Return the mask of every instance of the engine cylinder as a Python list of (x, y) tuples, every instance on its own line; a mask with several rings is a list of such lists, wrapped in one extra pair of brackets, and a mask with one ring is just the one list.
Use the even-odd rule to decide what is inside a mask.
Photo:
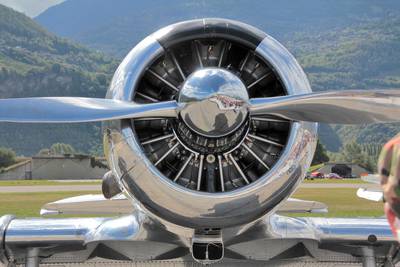
[[(247, 113), (246, 107), (248, 98), (301, 94), (311, 92), (307, 77), (293, 56), (277, 41), (254, 27), (235, 21), (223, 19), (204, 19), (182, 22), (168, 26), (152, 34), (137, 45), (125, 58), (114, 75), (107, 98), (145, 103), (173, 100), (181, 101), (181, 112), (177, 119), (153, 118), (104, 122), (104, 141), (106, 155), (113, 172), (127, 193), (155, 216), (178, 225), (197, 229), (230, 227), (251, 222), (270, 212), (296, 188), (311, 162), (316, 142), (316, 123), (293, 122), (270, 116), (252, 116)], [(228, 88), (236, 84), (236, 92)]]

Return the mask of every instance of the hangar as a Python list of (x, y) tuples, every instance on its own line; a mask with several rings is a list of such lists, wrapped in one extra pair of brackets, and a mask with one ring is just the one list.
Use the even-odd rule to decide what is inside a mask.
[(359, 177), (364, 175), (370, 173), (368, 170), (359, 165), (354, 163), (344, 162), (327, 162), (329, 163), (324, 163), (322, 167), (314, 171), (320, 172), (325, 174), (332, 173), (336, 173), (342, 177), (350, 178), (351, 177)]

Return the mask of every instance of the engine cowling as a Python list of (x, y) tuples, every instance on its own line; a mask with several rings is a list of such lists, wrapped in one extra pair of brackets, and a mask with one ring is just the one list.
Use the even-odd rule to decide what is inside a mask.
[(163, 28), (144, 39), (125, 58), (114, 75), (107, 98), (144, 103), (177, 100), (181, 109), (177, 119), (153, 118), (129, 120), (114, 120), (104, 124), (104, 146), (109, 165), (124, 191), (153, 215), (177, 225), (198, 229), (209, 228), (223, 228), (251, 222), (270, 212), (293, 192), (310, 165), (316, 144), (316, 123), (302, 122), (292, 122), (271, 116), (249, 116), (246, 105), (248, 100), (255, 97), (269, 97), (307, 93), (311, 92), (307, 77), (295, 59), (279, 42), (254, 27), (235, 21), (223, 19), (202, 19), (178, 23)]

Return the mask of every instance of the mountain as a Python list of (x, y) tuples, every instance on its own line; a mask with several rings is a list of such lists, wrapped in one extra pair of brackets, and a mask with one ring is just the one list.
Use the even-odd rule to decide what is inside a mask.
[(314, 90), (322, 90), (333, 89), (337, 90), (350, 89), (387, 88), (400, 88), (400, 16), (396, 14), (354, 25), (348, 26), (343, 28), (311, 34), (298, 33), (286, 44), (290, 51), (295, 55), (307, 74)]
[(50, 8), (36, 17), (36, 21), (52, 32), (62, 36), (67, 37), (96, 49), (121, 57), (125, 55), (134, 45), (150, 33), (171, 23), (183, 20), (206, 17), (220, 17), (236, 19), (250, 24), (264, 30), (280, 40), (289, 39), (297, 32), (324, 31), (385, 17), (390, 13), (397, 14), (400, 10), (400, 2), (396, 0), (295, 0), (252, 0), (170, 0), (166, 2), (162, 0), (144, 1), (121, 0), (117, 2), (108, 0), (68, 0), (58, 5)]
[[(321, 91), (330, 89), (337, 90), (351, 89), (400, 88), (400, 16), (385, 16), (385, 18), (343, 28), (311, 35), (299, 34), (286, 44), (290, 50), (294, 53), (310, 79), (313, 90)], [(342, 144), (354, 141), (358, 143), (384, 143), (400, 131), (400, 124), (379, 124), (355, 126), (342, 125), (324, 126), (320, 127), (320, 137), (322, 142), (328, 150), (337, 152)], [(337, 142), (337, 136), (341, 142)]]
[[(188, 0), (170, 0), (167, 6), (163, 0), (145, 1), (120, 0), (117, 5), (108, 0), (69, 0), (59, 5), (52, 7), (35, 19), (51, 31), (83, 43), (91, 47), (119, 57), (123, 56), (139, 41), (148, 34), (170, 23), (186, 19), (205, 17), (223, 17), (241, 20), (260, 28), (277, 38), (293, 52), (305, 70), (310, 80), (313, 90), (328, 90), (383, 88), (400, 88), (400, 1), (350, 0), (301, 0), (297, 1), (283, 0), (279, 1), (209, 0), (200, 1)], [(342, 144), (354, 140), (360, 143), (370, 142), (383, 143), (400, 130), (398, 124), (378, 124), (376, 125), (361, 126), (321, 125), (320, 130), (320, 137), (323, 144), (331, 151), (338, 151)]]
[[(0, 5), (0, 98), (42, 96), (73, 96), (104, 97), (111, 75), (117, 65), (117, 61), (99, 52), (95, 52), (50, 33), (31, 19), (24, 15), (4, 6)], [(87, 152), (97, 143), (101, 140), (99, 133), (100, 125), (94, 124), (37, 125), (0, 123), (0, 146), (12, 147), (18, 154), (29, 155), (37, 153), (40, 149), (49, 147), (54, 143), (58, 142), (69, 143), (83, 152)]]
[(58, 4), (64, 1), (65, 0), (42, 0), (38, 1), (24, 0), (0, 0), (0, 4), (7, 6), (25, 14), (30, 17), (34, 17), (41, 13), (45, 10), (49, 8), (50, 6)]

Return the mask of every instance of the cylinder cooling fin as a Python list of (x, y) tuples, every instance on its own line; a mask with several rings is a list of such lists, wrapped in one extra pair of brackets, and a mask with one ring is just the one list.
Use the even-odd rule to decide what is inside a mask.
[[(143, 149), (150, 160), (164, 176), (179, 185), (188, 189), (213, 193), (231, 191), (245, 186), (257, 180), (272, 168), (279, 158), (286, 144), (290, 129), (290, 122), (282, 119), (264, 116), (247, 116), (234, 131), (222, 136), (210, 136), (205, 132), (200, 133), (192, 129), (181, 116), (176, 119), (153, 118), (144, 120), (132, 120), (132, 126), (139, 139)], [(185, 27), (183, 31), (172, 32), (173, 42), (164, 36), (160, 41), (164, 46), (164, 51), (146, 70), (138, 84), (133, 100), (138, 103), (151, 103), (178, 99), (183, 86), (193, 74), (202, 69), (218, 69), (227, 71), (242, 81), (250, 99), (257, 97), (269, 97), (287, 95), (285, 89), (275, 71), (262, 57), (255, 52), (257, 36), (246, 36), (236, 28), (232, 35), (220, 24), (214, 31), (215, 38), (209, 36), (201, 25), (197, 30), (195, 26)], [(253, 31), (246, 31), (247, 35)]]

